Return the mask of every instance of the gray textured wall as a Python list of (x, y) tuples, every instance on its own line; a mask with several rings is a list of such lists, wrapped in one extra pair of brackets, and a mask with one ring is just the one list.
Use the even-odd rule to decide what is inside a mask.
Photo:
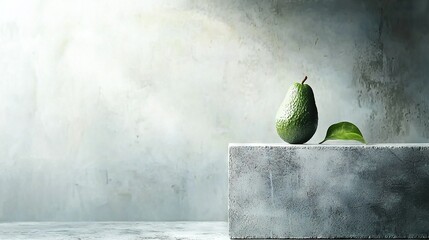
[(274, 129), (274, 117), (288, 87), (306, 74), (314, 91), (319, 110), (319, 128), (310, 143), (320, 142), (330, 124), (343, 120), (352, 121), (360, 127), (368, 142), (426, 142), (429, 137), (429, 87), (426, 80), (429, 72), (429, 1), (132, 1), (121, 3), (114, 1), (11, 1), (0, 1), (0, 220), (225, 220), (227, 215), (227, 143), (232, 142), (281, 142)]

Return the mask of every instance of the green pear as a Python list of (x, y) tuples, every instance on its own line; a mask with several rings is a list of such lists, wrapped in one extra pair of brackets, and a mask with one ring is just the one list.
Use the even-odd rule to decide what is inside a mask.
[(292, 144), (302, 144), (310, 140), (316, 131), (318, 124), (318, 113), (313, 92), (311, 87), (305, 83), (307, 76), (304, 79), (301, 83), (294, 83), (289, 89), (276, 115), (276, 129), (279, 136), (286, 142)]

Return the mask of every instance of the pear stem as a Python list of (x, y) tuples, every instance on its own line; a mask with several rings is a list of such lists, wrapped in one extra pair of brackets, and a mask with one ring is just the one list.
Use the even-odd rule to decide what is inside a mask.
[(303, 83), (307, 80), (307, 76), (305, 76), (304, 80), (303, 78), (302, 84), (305, 84)]

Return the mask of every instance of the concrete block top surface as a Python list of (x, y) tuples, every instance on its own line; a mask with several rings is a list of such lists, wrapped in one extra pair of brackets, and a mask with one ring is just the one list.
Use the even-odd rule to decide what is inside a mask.
[(297, 144), (277, 143), (229, 143), (229, 147), (288, 147), (286, 148), (292, 147), (301, 148), (314, 147), (318, 147), (325, 148), (323, 147), (333, 148), (331, 147), (338, 148), (358, 147), (365, 148), (386, 148), (407, 147), (429, 147), (429, 143), (388, 143), (366, 144), (358, 144), (360, 143), (353, 144), (349, 143), (345, 144), (331, 144), (327, 143), (321, 144)]
[(387, 144), (370, 144), (318, 145), (260, 144), (234, 143), (229, 145), (229, 214), (230, 236), (234, 238), (305, 238), (312, 237), (329, 238), (333, 237), (346, 238), (386, 238), (415, 237), (420, 238), (429, 236), (429, 143)]

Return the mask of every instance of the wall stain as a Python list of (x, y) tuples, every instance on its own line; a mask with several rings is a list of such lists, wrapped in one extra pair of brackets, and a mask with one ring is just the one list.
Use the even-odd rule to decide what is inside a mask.
[(388, 2), (380, 1), (378, 32), (371, 45), (362, 48), (354, 66), (354, 84), (357, 89), (359, 107), (371, 109), (367, 123), (369, 139), (373, 142), (401, 142), (403, 138), (410, 135), (410, 125), (414, 126), (420, 135), (414, 138), (429, 137), (428, 122), (420, 119), (428, 119), (428, 103), (417, 98), (420, 94), (419, 89), (426, 81), (425, 73), (426, 69), (419, 66), (415, 61), (421, 53), (410, 49), (415, 49), (420, 42), (416, 38), (408, 29), (414, 26), (414, 22), (421, 20), (415, 17), (412, 12), (400, 10), (403, 8), (412, 10), (414, 2), (404, 2), (400, 1)]

